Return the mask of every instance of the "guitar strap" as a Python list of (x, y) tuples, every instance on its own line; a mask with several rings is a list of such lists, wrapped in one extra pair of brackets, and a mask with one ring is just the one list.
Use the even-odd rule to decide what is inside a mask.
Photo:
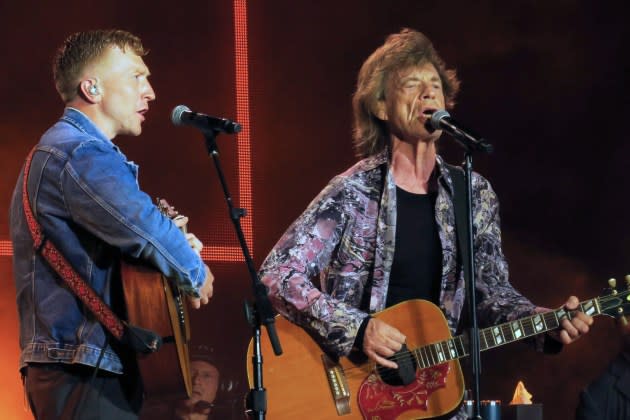
[(40, 253), (50, 266), (64, 281), (70, 289), (95, 316), (107, 331), (118, 340), (128, 345), (137, 352), (148, 353), (158, 350), (162, 342), (161, 337), (153, 332), (136, 326), (131, 326), (117, 317), (108, 305), (104, 303), (94, 290), (77, 272), (57, 248), (44, 234), (32, 211), (27, 188), (30, 169), (32, 158), (37, 147), (34, 147), (27, 157), (24, 169), (22, 191), (22, 202), (27, 222), (33, 241), (34, 251)]
[[(457, 247), (457, 264), (463, 268), (465, 280), (469, 278), (470, 274), (468, 266), (464, 262), (468, 260), (469, 250), (466, 244), (466, 239), (468, 235), (469, 227), (467, 223), (466, 194), (466, 182), (464, 172), (462, 168), (454, 165), (444, 164), (450, 176), (453, 184), (453, 198), (455, 218)], [(466, 327), (469, 321), (468, 310), (468, 301), (467, 298), (464, 307), (462, 310), (462, 321), (459, 328)]]

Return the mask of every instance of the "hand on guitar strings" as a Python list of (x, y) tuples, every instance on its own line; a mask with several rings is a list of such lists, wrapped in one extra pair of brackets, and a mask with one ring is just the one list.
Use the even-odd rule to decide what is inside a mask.
[(194, 309), (199, 309), (202, 305), (206, 305), (209, 301), (213, 294), (213, 285), (214, 277), (207, 265), (205, 265), (206, 279), (203, 285), (200, 290), (200, 297), (196, 298), (196, 297), (189, 296), (189, 301), (191, 305)]
[(387, 359), (401, 349), (407, 338), (400, 331), (386, 323), (376, 318), (373, 318), (368, 321), (365, 331), (363, 342), (363, 351), (369, 359), (385, 367), (397, 369), (398, 365), (394, 362)]
[[(578, 340), (583, 335), (588, 333), (591, 325), (593, 324), (593, 318), (590, 316), (582, 312), (577, 310), (580, 302), (576, 296), (570, 296), (562, 307), (570, 314), (561, 320), (561, 328), (548, 332), (548, 335), (554, 339), (564, 344), (570, 344)], [(550, 311), (551, 309), (539, 307), (535, 309), (537, 313), (542, 313)]]

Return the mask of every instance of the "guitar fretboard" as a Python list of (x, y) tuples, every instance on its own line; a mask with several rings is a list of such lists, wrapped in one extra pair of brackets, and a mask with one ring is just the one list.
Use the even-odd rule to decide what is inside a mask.
[[(572, 314), (564, 309), (542, 313), (483, 329), (479, 331), (479, 340), (480, 350), (483, 351), (550, 331), (558, 328), (563, 319), (571, 319)], [(450, 339), (416, 348), (412, 352), (420, 368), (426, 368), (452, 360), (462, 358), (468, 355), (468, 341), (464, 334)], [(580, 303), (578, 310), (593, 317), (602, 313), (598, 297)]]

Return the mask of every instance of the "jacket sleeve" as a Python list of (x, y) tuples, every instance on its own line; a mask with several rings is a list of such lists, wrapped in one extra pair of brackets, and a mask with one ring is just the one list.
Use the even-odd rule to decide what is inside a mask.
[(185, 293), (196, 296), (205, 280), (205, 267), (200, 257), (192, 250), (183, 234), (170, 219), (161, 214), (148, 195), (140, 190), (137, 181), (136, 174), (132, 169), (132, 164), (110, 146), (102, 142), (86, 141), (76, 148), (66, 164), (61, 177), (64, 203), (74, 222), (105, 242), (121, 250), (122, 254), (146, 261), (154, 266), (166, 276), (176, 281)]
[(352, 215), (344, 206), (343, 177), (336, 177), (328, 185), (310, 204), (301, 216), (289, 227), (264, 261), (260, 272), (261, 280), (269, 289), (269, 295), (273, 305), (280, 314), (302, 327), (327, 351), (337, 356), (346, 355), (350, 352), (361, 323), (368, 314), (321, 291), (315, 283), (329, 265), (339, 245), (344, 231), (351, 223)]

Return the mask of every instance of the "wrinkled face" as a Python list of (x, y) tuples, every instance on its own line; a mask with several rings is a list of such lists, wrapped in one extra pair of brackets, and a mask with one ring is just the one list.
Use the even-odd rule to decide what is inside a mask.
[(155, 94), (148, 80), (150, 73), (142, 58), (134, 53), (129, 47), (123, 50), (118, 47), (110, 47), (94, 65), (92, 70), (96, 77), (96, 81), (99, 91), (99, 107), (101, 128), (110, 139), (118, 135), (130, 135), (137, 136), (143, 131), (141, 126), (145, 119), (145, 115), (149, 108), (148, 103), (155, 99)]
[(219, 373), (217, 368), (208, 362), (202, 361), (191, 361), (191, 373), (193, 386), (192, 395), (189, 401), (192, 406), (199, 401), (205, 401), (211, 404), (215, 399), (219, 384)]
[(385, 99), (378, 102), (377, 117), (386, 122), (392, 136), (402, 141), (414, 143), (420, 141), (434, 141), (440, 136), (441, 131), (429, 132), (425, 125), (434, 111), (445, 108), (445, 100), (441, 80), (438, 73), (433, 64), (427, 62), (419, 65), (404, 68), (390, 75), (385, 88)]

